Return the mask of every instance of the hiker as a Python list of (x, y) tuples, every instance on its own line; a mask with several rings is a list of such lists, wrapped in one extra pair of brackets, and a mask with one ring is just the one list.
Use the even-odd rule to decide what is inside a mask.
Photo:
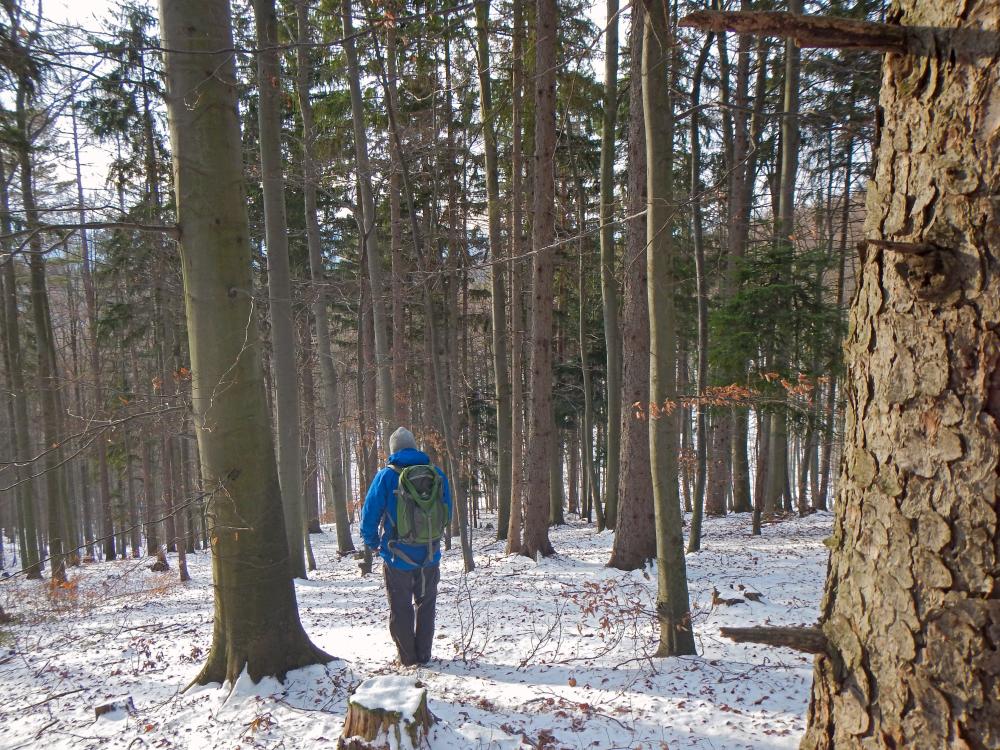
[(399, 661), (403, 666), (427, 663), (431, 657), (437, 589), (440, 576), (440, 541), (451, 519), (452, 503), (447, 479), (442, 471), (432, 465), (427, 455), (418, 450), (414, 436), (407, 428), (399, 427), (391, 436), (389, 442), (389, 465), (378, 472), (369, 487), (361, 513), (361, 534), (366, 550), (377, 550), (384, 561), (383, 568), (390, 609), (390, 633), (398, 649)]

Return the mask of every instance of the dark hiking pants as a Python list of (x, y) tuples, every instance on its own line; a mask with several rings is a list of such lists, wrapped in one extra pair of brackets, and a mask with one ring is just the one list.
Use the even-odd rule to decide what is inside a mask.
[(390, 608), (390, 634), (397, 647), (400, 661), (404, 665), (425, 663), (430, 660), (434, 631), (435, 605), (440, 572), (438, 565), (412, 570), (400, 570), (387, 563), (383, 567)]

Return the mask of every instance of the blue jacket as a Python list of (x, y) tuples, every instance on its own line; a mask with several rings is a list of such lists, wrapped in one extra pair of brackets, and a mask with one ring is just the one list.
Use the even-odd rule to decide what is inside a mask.
[[(400, 570), (413, 570), (425, 563), (428, 551), (426, 546), (417, 546), (395, 543), (398, 548), (418, 565), (407, 563), (389, 549), (388, 543), (391, 539), (397, 516), (395, 492), (398, 484), (399, 474), (388, 465), (377, 473), (368, 490), (361, 513), (361, 535), (365, 544), (378, 551), (385, 562)], [(390, 456), (389, 463), (401, 468), (431, 463), (426, 453), (408, 447)], [(452, 511), (452, 502), (448, 481), (443, 472), (437, 469), (443, 480), (443, 501), (447, 507), (450, 519)], [(437, 564), (441, 558), (440, 544), (434, 548), (432, 564)], [(392, 522), (382, 523), (384, 515), (388, 515)]]

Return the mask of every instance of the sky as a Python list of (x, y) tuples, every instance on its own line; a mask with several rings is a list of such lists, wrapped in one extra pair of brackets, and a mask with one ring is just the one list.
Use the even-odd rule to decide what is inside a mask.
[[(24, 0), (25, 5), (33, 9), (37, 7), (34, 2), (41, 2), (43, 16), (51, 22), (75, 26), (83, 30), (98, 32), (103, 28), (105, 20), (111, 11), (119, 4), (119, 0)], [(88, 198), (95, 198), (107, 188), (106, 177), (112, 155), (97, 143), (83, 143), (81, 151), (81, 161), (83, 165), (83, 182)], [(594, 0), (588, 14), (598, 29), (603, 29), (606, 22), (606, 0)], [(623, 10), (620, 31), (620, 44), (627, 45), (626, 35), (628, 11)], [(61, 129), (68, 135), (70, 127), (68, 119)], [(155, 9), (156, 0), (146, 0), (146, 4)], [(603, 42), (598, 42), (598, 52), (603, 46)], [(594, 71), (600, 75), (602, 71)], [(95, 200), (100, 203), (105, 201)]]

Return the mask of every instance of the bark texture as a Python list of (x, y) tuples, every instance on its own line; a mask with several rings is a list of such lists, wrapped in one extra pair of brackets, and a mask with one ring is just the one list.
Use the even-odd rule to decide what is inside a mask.
[[(645, 407), (649, 402), (649, 312), (647, 300), (646, 246), (646, 220), (641, 215), (626, 224), (625, 285), (622, 320), (623, 336), (623, 414), (618, 518), (609, 566), (624, 570), (637, 569), (656, 556), (656, 544), (650, 466), (648, 424), (637, 416), (635, 404)], [(628, 144), (628, 215), (632, 216), (645, 209), (646, 201), (646, 171), (641, 76), (632, 76), (630, 84), (630, 102)], [(640, 70), (642, 56), (644, 6), (636, 3), (632, 8), (630, 51), (632, 70)]]
[[(876, 171), (867, 199), (866, 237), (900, 244), (891, 249), (867, 248), (844, 349), (847, 357), (845, 443), (830, 566), (820, 618), (833, 655), (817, 657), (805, 748), (994, 748), (1000, 746), (1000, 620), (997, 499), (1000, 446), (1000, 208), (1000, 102), (996, 95), (1000, 81), (1000, 3), (967, 3), (960, 15), (951, 3), (903, 1), (894, 14), (908, 28), (912, 54), (886, 56), (880, 104), (885, 116)], [(932, 247), (919, 252), (902, 252), (907, 245)]]
[(244, 668), (255, 682), (267, 675), (283, 678), (286, 671), (330, 659), (310, 642), (300, 624), (289, 562), (271, 429), (265, 395), (257, 329), (253, 323), (251, 259), (237, 107), (237, 87), (231, 49), (233, 45), (228, 0), (162, 0), (159, 8), (165, 56), (168, 107), (178, 219), (182, 237), (181, 255), (192, 369), (192, 410), (197, 432), (203, 482), (208, 496), (215, 602), (213, 641), (198, 683), (235, 681)]
[(530, 380), (530, 432), (521, 553), (530, 557), (555, 553), (548, 536), (551, 458), (555, 437), (552, 397), (553, 356), (552, 352), (554, 251), (550, 247), (554, 237), (554, 157), (556, 137), (555, 106), (555, 58), (557, 10), (555, 0), (538, 0), (536, 14), (534, 204), (532, 232), (533, 269), (532, 280), (532, 350)]

